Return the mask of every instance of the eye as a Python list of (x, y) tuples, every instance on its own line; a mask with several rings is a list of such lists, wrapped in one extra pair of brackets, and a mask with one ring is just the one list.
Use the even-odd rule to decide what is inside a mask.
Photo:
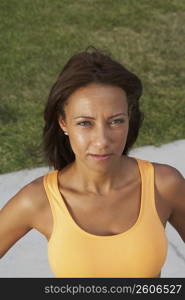
[(88, 121), (83, 121), (76, 124), (82, 126), (84, 126), (88, 124), (86, 123), (90, 124), (90, 122)]
[(112, 120), (114, 121), (110, 122), (114, 124), (115, 122), (115, 124), (124, 123), (124, 120), (122, 119), (115, 119), (117, 120)]
[[(83, 122), (78, 122), (77, 125), (85, 127), (92, 124), (91, 123), (90, 121), (81, 121)], [(122, 119), (118, 119), (114, 120), (110, 123), (113, 124), (119, 124), (124, 123), (124, 120)]]

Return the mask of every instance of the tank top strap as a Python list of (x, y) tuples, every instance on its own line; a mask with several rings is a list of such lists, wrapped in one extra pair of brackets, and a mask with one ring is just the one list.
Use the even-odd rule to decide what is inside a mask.
[(154, 167), (152, 163), (152, 162), (149, 161), (136, 158), (135, 158), (137, 161), (141, 177), (141, 201), (142, 211), (143, 215), (148, 216), (150, 216), (154, 214), (155, 216), (158, 215), (156, 208), (155, 200), (154, 177)]
[(58, 170), (53, 170), (45, 175), (43, 178), (43, 182), (45, 190), (48, 200), (50, 204), (54, 219), (55, 217), (56, 219), (59, 213), (60, 212), (62, 212), (64, 214), (66, 214), (65, 204), (63, 203), (61, 195), (59, 190), (58, 183)]

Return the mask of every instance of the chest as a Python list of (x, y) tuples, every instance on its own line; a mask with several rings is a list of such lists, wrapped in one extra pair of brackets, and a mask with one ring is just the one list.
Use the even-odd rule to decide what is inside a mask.
[[(111, 235), (120, 233), (128, 230), (136, 223), (139, 216), (141, 203), (141, 185), (139, 181), (134, 183), (116, 191), (112, 191), (109, 195), (101, 196), (86, 194), (82, 195), (82, 194), (73, 193), (62, 188), (61, 196), (67, 208), (69, 213), (76, 224), (84, 230), (92, 234), (101, 235)], [(46, 195), (42, 196), (47, 198), (45, 200), (46, 204), (45, 209), (38, 213), (38, 215), (35, 219), (35, 228), (43, 234), (44, 234), (49, 241), (53, 228), (53, 218), (50, 206)], [(164, 227), (168, 218), (169, 212), (164, 201), (161, 198), (156, 186), (154, 186), (155, 202), (157, 212)]]
[(141, 192), (140, 189), (139, 184), (135, 184), (134, 186), (110, 192), (108, 195), (104, 196), (88, 194), (83, 195), (79, 195), (73, 194), (63, 190), (61, 194), (67, 208), (74, 221), (84, 230), (90, 233), (98, 235), (110, 235), (119, 233), (124, 231), (131, 227), (136, 221), (139, 214), (140, 208), (140, 196)]

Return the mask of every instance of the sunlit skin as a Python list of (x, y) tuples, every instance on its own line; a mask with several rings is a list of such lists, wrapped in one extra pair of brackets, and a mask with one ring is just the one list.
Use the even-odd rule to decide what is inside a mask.
[[(82, 87), (78, 89), (68, 98), (67, 105), (65, 105), (65, 120), (60, 117), (59, 120), (59, 124), (62, 130), (66, 131), (72, 148), (75, 155), (75, 161), (71, 167), (78, 180), (83, 187), (99, 194), (101, 190), (107, 193), (114, 187), (122, 171), (125, 157), (122, 155), (127, 139), (129, 124), (128, 107), (126, 94), (123, 89), (115, 86), (103, 85), (93, 83), (85, 87)], [(113, 154), (106, 160), (96, 160), (89, 155), (94, 154), (102, 155), (109, 153)]]

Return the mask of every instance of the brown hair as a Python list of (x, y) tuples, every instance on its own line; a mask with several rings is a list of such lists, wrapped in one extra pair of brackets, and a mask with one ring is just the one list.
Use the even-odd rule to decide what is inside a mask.
[(142, 84), (139, 78), (134, 74), (125, 68), (123, 65), (111, 58), (111, 55), (91, 46), (86, 48), (86, 50), (71, 57), (59, 75), (57, 80), (51, 88), (44, 112), (45, 125), (43, 131), (43, 147), (45, 156), (50, 166), (52, 166), (56, 169), (60, 169), (75, 160), (75, 156), (70, 144), (68, 136), (65, 135), (58, 124), (58, 119), (60, 115), (65, 119), (65, 115), (64, 106), (69, 96), (79, 87), (86, 86), (91, 83), (95, 83), (111, 85), (121, 87), (126, 92), (128, 104), (128, 109), (130, 118), (129, 123), (129, 128), (127, 140), (124, 150), (122, 154), (128, 154), (129, 150), (137, 139), (142, 122), (144, 118), (143, 114), (139, 108), (139, 99), (142, 94)]

